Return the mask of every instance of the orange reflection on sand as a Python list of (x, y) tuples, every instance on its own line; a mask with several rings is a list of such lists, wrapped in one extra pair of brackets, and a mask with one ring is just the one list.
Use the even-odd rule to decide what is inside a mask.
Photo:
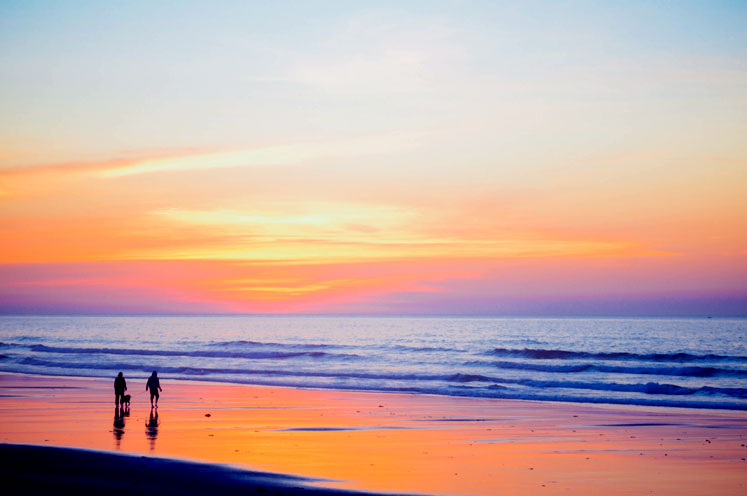
[[(146, 380), (127, 378), (134, 401), (122, 427), (117, 427), (109, 381), (1, 375), (0, 387), (14, 390), (15, 397), (0, 397), (1, 442), (60, 445), (234, 464), (256, 470), (295, 474), (320, 479), (322, 485), (378, 491), (440, 494), (534, 494), (540, 490), (553, 494), (638, 494), (652, 490), (659, 494), (735, 494), (745, 481), (744, 473), (747, 435), (747, 417), (744, 413), (599, 407), (549, 403), (305, 390), (163, 381), (164, 391), (157, 419), (153, 417), (146, 395), (139, 393)], [(78, 389), (58, 389), (62, 384)]]

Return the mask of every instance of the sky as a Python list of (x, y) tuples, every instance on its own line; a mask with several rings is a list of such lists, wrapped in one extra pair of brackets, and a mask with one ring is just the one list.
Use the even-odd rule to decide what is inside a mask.
[(167, 2), (1, 1), (0, 15), (0, 313), (244, 313), (518, 315), (747, 315), (747, 6), (746, 2), (621, 2), (380, 1)]

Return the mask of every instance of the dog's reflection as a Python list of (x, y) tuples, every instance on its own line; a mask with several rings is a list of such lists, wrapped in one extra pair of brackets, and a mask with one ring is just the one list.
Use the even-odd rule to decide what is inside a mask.
[(156, 439), (158, 435), (158, 428), (160, 424), (158, 414), (158, 410), (152, 407), (150, 411), (149, 419), (146, 423), (146, 435), (149, 440), (150, 444), (150, 451), (154, 451)]

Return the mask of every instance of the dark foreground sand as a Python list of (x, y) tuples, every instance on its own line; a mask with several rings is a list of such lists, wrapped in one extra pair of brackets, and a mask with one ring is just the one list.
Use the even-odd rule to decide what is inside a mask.
[[(145, 379), (127, 378), (133, 403), (125, 414), (114, 409), (112, 379), (45, 377), (0, 373), (0, 444), (70, 447), (93, 451), (2, 447), (2, 481), (15, 484), (16, 494), (149, 494), (305, 493), (318, 488), (405, 494), (496, 495), (736, 495), (747, 494), (747, 412), (612, 406), (295, 389), (162, 380), (161, 408), (152, 410), (144, 390)], [(208, 465), (186, 465), (166, 459), (188, 460)], [(33, 493), (17, 487), (24, 481)], [(105, 452), (128, 455), (119, 459)]]
[(85, 450), (64, 448), (0, 444), (0, 473), (4, 495), (68, 494), (85, 495), (91, 494), (114, 495), (173, 495), (190, 496), (246, 494), (279, 495), (314, 495), (327, 496), (364, 495), (365, 493), (302, 486), (308, 479), (286, 475), (250, 471), (212, 464), (190, 462), (144, 456), (115, 454)]

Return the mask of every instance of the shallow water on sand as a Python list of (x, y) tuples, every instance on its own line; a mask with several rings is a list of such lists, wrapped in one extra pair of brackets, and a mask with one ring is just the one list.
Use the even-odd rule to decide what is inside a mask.
[(711, 408), (747, 410), (747, 319), (533, 318), (197, 316), (8, 316), (0, 318), (0, 371), (42, 374), (113, 377), (119, 371), (132, 378), (146, 378), (153, 369), (165, 378), (350, 390), (399, 391), (440, 395)]

